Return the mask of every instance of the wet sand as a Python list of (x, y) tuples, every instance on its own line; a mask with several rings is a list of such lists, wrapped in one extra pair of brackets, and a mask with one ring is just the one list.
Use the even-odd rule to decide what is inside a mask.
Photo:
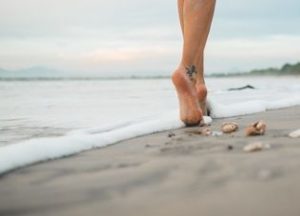
[[(220, 130), (221, 123), (225, 121), (234, 121), (238, 123), (241, 129), (232, 135), (212, 136), (207, 137), (196, 134), (199, 128), (187, 128), (159, 133), (132, 139), (101, 149), (85, 152), (75, 156), (23, 168), (0, 177), (0, 215), (82, 215), (163, 216), (201, 215), (210, 216), (228, 215), (233, 216), (265, 216), (300, 215), (300, 139), (291, 139), (286, 135), (292, 131), (300, 128), (300, 106), (234, 118), (214, 120), (211, 126), (212, 130)], [(267, 124), (267, 132), (264, 136), (252, 137), (245, 137), (244, 129), (248, 124), (263, 119)], [(258, 141), (268, 144), (272, 147), (256, 153), (247, 153), (242, 150), (245, 145)]]

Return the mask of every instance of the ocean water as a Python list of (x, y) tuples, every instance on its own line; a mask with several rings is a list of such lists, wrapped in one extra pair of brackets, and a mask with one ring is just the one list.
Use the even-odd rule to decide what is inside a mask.
[[(85, 150), (107, 146), (122, 140), (158, 131), (182, 127), (183, 125), (178, 118), (178, 104), (175, 91), (169, 79), (124, 79), (120, 80), (92, 80), (4, 81), (0, 81), (0, 174), (16, 168), (37, 162), (74, 154)], [(249, 77), (247, 78), (208, 78), (207, 83), (209, 94), (209, 103), (212, 118), (221, 118), (247, 114), (286, 107), (300, 105), (300, 77)], [(238, 91), (231, 91), (227, 89), (242, 87), (249, 84), (255, 88)], [(207, 117), (206, 122), (211, 120)]]

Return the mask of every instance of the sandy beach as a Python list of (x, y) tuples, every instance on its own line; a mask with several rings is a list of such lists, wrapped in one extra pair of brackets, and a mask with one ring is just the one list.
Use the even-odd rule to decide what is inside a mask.
[[(219, 131), (222, 122), (233, 121), (238, 123), (240, 127), (239, 131), (230, 135), (214, 136), (204, 136), (197, 134), (199, 127), (181, 129), (153, 134), (124, 141), (108, 147), (82, 153), (78, 155), (53, 161), (38, 164), (20, 169), (0, 177), (0, 215), (118, 215), (169, 216), (196, 215), (215, 216), (219, 215), (242, 216), (280, 216), (284, 215), (295, 216), (300, 214), (300, 186), (300, 138), (292, 139), (287, 136), (290, 132), (300, 128), (300, 106), (233, 118), (214, 120), (211, 126), (212, 131)], [(245, 137), (244, 127), (258, 120), (264, 120), (268, 126), (265, 136)], [(243, 151), (243, 146), (258, 141), (269, 147), (258, 152), (248, 153)]]

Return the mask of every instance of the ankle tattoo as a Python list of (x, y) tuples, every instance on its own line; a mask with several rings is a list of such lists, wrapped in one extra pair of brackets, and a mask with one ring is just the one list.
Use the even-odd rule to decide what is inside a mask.
[(191, 65), (191, 66), (186, 67), (186, 72), (190, 79), (190, 80), (194, 81), (196, 78), (197, 71), (195, 65)]

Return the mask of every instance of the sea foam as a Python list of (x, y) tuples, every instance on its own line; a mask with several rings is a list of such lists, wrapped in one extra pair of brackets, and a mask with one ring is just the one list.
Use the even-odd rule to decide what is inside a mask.
[[(105, 128), (101, 127), (81, 130), (76, 130), (61, 137), (49, 138), (42, 138), (25, 141), (15, 144), (8, 145), (0, 148), (0, 174), (22, 167), (39, 162), (55, 159), (76, 154), (88, 150), (107, 146), (118, 142), (124, 140), (152, 133), (184, 127), (184, 125), (178, 118), (177, 112), (172, 112), (167, 115), (162, 116), (158, 118), (141, 122), (134, 122), (129, 124), (116, 124), (115, 126), (111, 125)], [(227, 105), (222, 104), (215, 101), (209, 100), (208, 105), (211, 113), (211, 117), (205, 117), (205, 123), (211, 123), (213, 118), (221, 118), (237, 116), (260, 112), (268, 110), (300, 105), (300, 97), (292, 97), (292, 98), (269, 102), (260, 100), (239, 103)]]
[[(99, 130), (94, 129), (92, 130), (78, 130), (61, 137), (51, 138), (42, 138), (25, 141), (15, 144), (5, 146), (0, 148), (0, 174), (22, 167), (39, 162), (59, 158), (76, 154), (80, 152), (96, 148), (104, 147), (118, 142), (124, 140), (139, 136), (157, 132), (179, 128), (184, 126), (182, 122), (178, 120), (177, 116), (168, 114), (158, 119), (150, 120), (121, 127), (119, 125), (115, 129), (111, 128), (106, 130), (101, 129)], [(209, 116), (204, 118), (205, 123), (211, 123), (212, 120)]]
[[(17, 143), (0, 146), (0, 174), (35, 163), (72, 155), (88, 150), (107, 146), (123, 140), (156, 132), (184, 127), (178, 116), (178, 111), (172, 111), (177, 104), (177, 100), (173, 89), (168, 80), (128, 81), (86, 82), (84, 88), (76, 88), (80, 84), (76, 82), (58, 83), (23, 83), (1, 83), (6, 86), (0, 94), (2, 99), (0, 118), (14, 119), (19, 118), (25, 120), (7, 121), (3, 128), (16, 128), (10, 133), (15, 135), (26, 133), (21, 129), (28, 127), (33, 129), (45, 126), (50, 128), (61, 127), (71, 128), (75, 124), (79, 129), (73, 130), (63, 136), (50, 138), (35, 138)], [(221, 118), (245, 115), (258, 112), (263, 112), (268, 110), (300, 105), (300, 90), (299, 79), (265, 79), (260, 78), (255, 80), (241, 79), (225, 79), (207, 80), (210, 87), (208, 104), (210, 109), (211, 118)], [(240, 86), (251, 82), (257, 88), (253, 90), (235, 91), (227, 91), (228, 88), (236, 85), (237, 82)], [(122, 90), (122, 99), (119, 95), (120, 86), (124, 86)], [(110, 92), (110, 94), (98, 94), (98, 92)], [(13, 95), (9, 94), (13, 90), (17, 91)], [(212, 120), (207, 116), (206, 123)], [(45, 95), (49, 96), (45, 100)], [(36, 127), (32, 127), (33, 122)]]
[(208, 101), (208, 106), (211, 112), (211, 117), (214, 118), (220, 118), (231, 117), (250, 114), (267, 111), (267, 110), (271, 110), (290, 107), (293, 106), (300, 105), (300, 97), (294, 97), (296, 96), (279, 100), (272, 101), (256, 100), (238, 103), (226, 105), (213, 101), (212, 100)]

